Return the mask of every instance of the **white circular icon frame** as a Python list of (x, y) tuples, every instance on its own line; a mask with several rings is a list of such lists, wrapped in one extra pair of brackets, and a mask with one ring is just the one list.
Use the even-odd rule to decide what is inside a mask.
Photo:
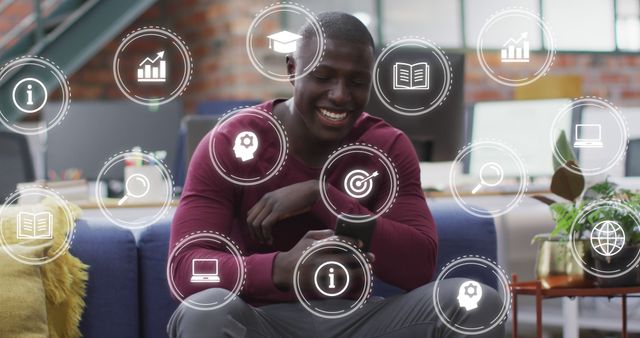
[[(488, 19), (481, 29), (477, 39), (476, 52), (478, 60), (482, 68), (489, 77), (496, 82), (504, 85), (513, 87), (524, 86), (533, 83), (541, 77), (547, 74), (555, 59), (556, 50), (551, 31), (548, 26), (539, 15), (523, 8), (507, 8), (498, 12)], [(546, 44), (545, 46), (547, 53), (544, 63), (534, 72), (532, 77), (528, 77), (524, 79), (512, 79), (498, 75), (485, 59), (484, 52), (484, 34), (495, 24), (501, 20), (511, 16), (521, 17), (525, 19), (533, 20), (543, 33), (542, 37)]]
[[(214, 168), (223, 178), (232, 183), (242, 186), (251, 186), (260, 184), (268, 180), (279, 173), (286, 161), (289, 149), (288, 137), (283, 125), (275, 115), (264, 111), (255, 106), (251, 107), (244, 107), (231, 110), (220, 119), (209, 136), (208, 147), (210, 160)], [(277, 159), (273, 167), (265, 175), (252, 178), (243, 178), (233, 175), (225, 167), (224, 169), (217, 157), (215, 149), (215, 138), (224, 125), (233, 119), (238, 118), (244, 116), (248, 116), (261, 119), (265, 121), (273, 128), (278, 138), (280, 146)]]
[[(321, 169), (319, 181), (319, 190), (321, 199), (327, 209), (335, 216), (356, 223), (362, 223), (377, 219), (380, 216), (388, 211), (393, 205), (397, 196), (399, 188), (398, 177), (397, 171), (394, 164), (385, 153), (373, 146), (368, 144), (358, 143), (354, 143), (345, 146), (332, 153)], [(348, 156), (351, 153), (365, 153), (378, 157), (379, 162), (383, 164), (389, 176), (390, 188), (390, 192), (386, 200), (377, 211), (370, 215), (355, 215), (339, 213), (334, 205), (331, 201), (328, 194), (326, 181), (328, 173), (327, 172), (333, 164), (344, 156)]]
[[(152, 163), (154, 168), (158, 170), (164, 181), (166, 194), (161, 206), (152, 217), (146, 218), (139, 221), (129, 221), (121, 219), (112, 213), (111, 207), (106, 204), (104, 198), (105, 193), (103, 185), (97, 185), (95, 192), (95, 198), (99, 208), (103, 215), (111, 222), (127, 230), (138, 229), (144, 228), (155, 223), (164, 217), (170, 209), (174, 194), (173, 178), (169, 169), (167, 168), (165, 163), (151, 154), (140, 151), (126, 151), (115, 155), (105, 162), (103, 166), (100, 170), (96, 179), (98, 182), (102, 181), (106, 174), (116, 165), (127, 160), (128, 158), (135, 157), (139, 158), (144, 162)], [(127, 191), (125, 186), (125, 196), (130, 196)], [(124, 197), (119, 200), (122, 201)]]
[[(113, 74), (118, 87), (123, 94), (132, 101), (139, 104), (149, 106), (158, 106), (172, 101), (183, 94), (191, 80), (193, 69), (193, 63), (190, 50), (182, 38), (172, 31), (162, 27), (156, 26), (151, 27), (142, 27), (128, 34), (122, 41), (115, 52), (113, 62)], [(168, 96), (160, 98), (147, 98), (137, 95), (130, 90), (122, 79), (120, 72), (120, 55), (126, 48), (131, 43), (137, 39), (146, 37), (144, 36), (162, 36), (171, 40), (181, 55), (185, 70), (181, 78), (180, 82)]]
[[(216, 232), (206, 231), (192, 233), (180, 240), (172, 250), (169, 256), (166, 268), (166, 275), (170, 290), (173, 296), (177, 299), (184, 305), (195, 310), (205, 311), (216, 310), (226, 305), (238, 297), (244, 286), (246, 279), (246, 265), (243, 254), (238, 245), (226, 236)], [(190, 301), (180, 290), (176, 284), (172, 273), (174, 257), (189, 245), (195, 242), (203, 240), (213, 242), (217, 244), (223, 244), (234, 259), (238, 273), (238, 277), (235, 282), (232, 290), (223, 298), (221, 302), (216, 301), (212, 304), (204, 305)]]
[[(35, 78), (30, 77), (21, 80), (15, 85), (12, 92), (12, 96), (13, 102), (16, 107), (23, 112), (28, 114), (30, 113), (34, 113), (42, 109), (46, 103), (48, 98), (48, 93), (45, 85), (39, 80)], [(27, 109), (23, 109), (17, 101), (16, 98), (16, 91), (19, 85), (27, 81), (32, 81), (38, 84), (42, 88), (44, 95), (43, 101), (37, 108), (29, 110)]]
[[(443, 50), (436, 44), (428, 39), (416, 37), (406, 37), (388, 44), (377, 58), (374, 64), (373, 71), (374, 78), (373, 85), (374, 91), (382, 103), (389, 109), (396, 113), (406, 116), (417, 116), (425, 114), (440, 106), (448, 96), (452, 85), (452, 74), (451, 65), (448, 58)], [(426, 107), (404, 107), (388, 98), (383, 89), (383, 87), (380, 83), (380, 64), (396, 50), (408, 46), (425, 48), (432, 51), (438, 60), (443, 72), (445, 78), (444, 85), (440, 88), (438, 96)]]
[[(372, 290), (373, 280), (373, 275), (370, 263), (361, 251), (350, 244), (344, 241), (332, 238), (328, 238), (316, 242), (310, 247), (305, 250), (297, 262), (293, 274), (293, 281), (294, 291), (299, 302), (309, 312), (319, 317), (329, 319), (334, 319), (343, 318), (362, 308), (369, 298)], [(329, 250), (339, 250), (345, 252), (350, 252), (357, 261), (363, 270), (363, 274), (365, 278), (364, 285), (361, 293), (359, 294), (358, 299), (345, 310), (328, 312), (313, 306), (310, 300), (306, 298), (301, 289), (300, 284), (301, 275), (300, 272), (301, 265), (313, 255), (322, 250)], [(322, 293), (321, 288), (316, 288)], [(317, 280), (313, 282), (317, 284)]]
[[(560, 110), (552, 123), (550, 130), (549, 139), (552, 152), (555, 159), (562, 164), (562, 166), (571, 172), (579, 175), (594, 176), (604, 174), (622, 161), (627, 151), (629, 140), (629, 128), (626, 120), (624, 116), (618, 108), (610, 102), (604, 99), (597, 97), (586, 96), (574, 99)], [(575, 109), (584, 106), (589, 106), (596, 107), (600, 109), (605, 109), (613, 117), (620, 132), (622, 140), (615, 154), (605, 165), (598, 168), (581, 168), (578, 170), (571, 166), (566, 165), (567, 159), (563, 158), (561, 152), (557, 149), (556, 142), (557, 135), (556, 130), (557, 126), (566, 114), (571, 114)]]
[[(59, 109), (52, 119), (43, 126), (33, 127), (25, 127), (11, 121), (0, 110), (0, 121), (5, 127), (14, 132), (25, 135), (36, 135), (45, 133), (60, 123), (67, 115), (71, 101), (71, 92), (69, 83), (63, 71), (53, 62), (47, 59), (37, 56), (29, 55), (14, 59), (5, 64), (0, 71), (0, 82), (11, 72), (16, 71), (19, 67), (32, 66), (48, 69), (58, 83), (61, 91), (61, 101)], [(12, 92), (12, 99), (17, 109), (25, 113), (29, 114), (39, 110), (45, 105), (47, 100), (45, 99), (40, 107), (36, 110), (27, 112), (19, 107), (14, 97), (14, 92), (18, 84), (28, 79), (33, 79), (37, 81), (39, 85), (45, 88), (44, 92), (46, 97), (49, 96), (43, 81), (30, 77), (21, 80), (14, 88)]]
[[(569, 235), (570, 249), (575, 261), (585, 272), (597, 277), (604, 278), (604, 279), (622, 277), (640, 265), (640, 249), (638, 249), (633, 259), (630, 263), (626, 264), (627, 268), (621, 271), (616, 271), (608, 272), (588, 266), (587, 262), (583, 261), (581, 256), (578, 251), (576, 244), (580, 239), (580, 236), (576, 236), (575, 228), (580, 221), (592, 212), (597, 212), (598, 209), (602, 207), (611, 207), (616, 208), (625, 212), (635, 221), (637, 230), (640, 231), (640, 215), (630, 207), (619, 201), (615, 200), (598, 200), (589, 204), (582, 210), (581, 210), (572, 223)], [(590, 240), (588, 245), (591, 245)]]
[[(458, 333), (465, 335), (477, 335), (485, 333), (491, 330), (507, 319), (509, 313), (511, 308), (511, 300), (512, 296), (510, 286), (510, 282), (505, 271), (496, 263), (489, 259), (478, 255), (466, 256), (459, 257), (449, 262), (441, 271), (434, 282), (432, 298), (434, 309), (439, 319), (450, 329)], [(457, 268), (465, 265), (474, 265), (486, 268), (490, 268), (500, 283), (501, 289), (504, 296), (502, 306), (499, 313), (486, 327), (478, 328), (467, 328), (455, 323), (451, 323), (446, 316), (440, 304), (439, 290), (439, 286), (442, 281), (446, 280), (446, 276)]]
[[(23, 196), (28, 195), (35, 195), (40, 197), (53, 199), (61, 209), (67, 222), (67, 232), (64, 240), (58, 248), (54, 248), (54, 253), (49, 257), (39, 257), (35, 258), (22, 256), (10, 250), (14, 245), (7, 241), (3, 232), (4, 227), (0, 225), (0, 243), (7, 254), (15, 260), (24, 264), (37, 266), (46, 264), (53, 261), (68, 251), (72, 244), (75, 236), (75, 219), (73, 213), (70, 208), (68, 203), (61, 194), (51, 189), (39, 186), (29, 186), (16, 191), (7, 197), (6, 201), (0, 208), (0, 222), (7, 208)], [(18, 245), (21, 243), (17, 242), (14, 244)], [(53, 241), (53, 237), (49, 240)], [(19, 233), (16, 230), (16, 235)]]
[[(482, 140), (466, 145), (458, 154), (454, 160), (450, 169), (449, 178), (449, 184), (452, 195), (457, 204), (464, 210), (473, 216), (485, 218), (492, 218), (503, 215), (509, 212), (518, 205), (523, 199), (526, 193), (528, 186), (528, 176), (525, 164), (521, 158), (514, 149), (501, 142), (490, 140)], [(456, 179), (458, 168), (462, 163), (465, 157), (477, 149), (488, 148), (496, 149), (508, 155), (511, 160), (516, 164), (520, 175), (518, 185), (518, 190), (511, 201), (505, 207), (494, 210), (486, 210), (465, 202), (463, 197), (456, 183)]]
[[(311, 11), (297, 3), (289, 2), (277, 2), (266, 7), (258, 13), (249, 26), (246, 38), (246, 48), (250, 61), (256, 70), (266, 77), (274, 81), (285, 82), (294, 81), (307, 75), (315, 69), (321, 61), (324, 55), (326, 37), (322, 26), (316, 17)], [(267, 17), (271, 15), (280, 15), (281, 12), (290, 15), (291, 13), (304, 16), (311, 24), (316, 34), (316, 51), (312, 60), (304, 69), (300, 75), (279, 74), (263, 69), (265, 68), (260, 60), (256, 55), (254, 48), (254, 32), (261, 22)]]

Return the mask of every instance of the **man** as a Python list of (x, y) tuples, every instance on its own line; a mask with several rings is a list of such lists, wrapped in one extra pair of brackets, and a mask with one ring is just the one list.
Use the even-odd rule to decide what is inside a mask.
[[(435, 225), (421, 190), (418, 162), (410, 141), (404, 134), (383, 121), (362, 112), (369, 98), (374, 60), (374, 41), (366, 28), (355, 16), (329, 11), (318, 16), (326, 37), (324, 55), (317, 67), (306, 76), (298, 77), (312, 60), (315, 36), (310, 25), (301, 29), (302, 38), (294, 55), (285, 59), (294, 90), (293, 99), (266, 102), (259, 107), (272, 114), (282, 122), (289, 138), (289, 156), (279, 173), (263, 184), (247, 187), (232, 184), (216, 171), (209, 156), (209, 135), (201, 142), (192, 159), (183, 195), (172, 225), (171, 247), (191, 232), (214, 231), (229, 236), (242, 248), (246, 264), (246, 283), (240, 297), (218, 309), (208, 311), (196, 310), (182, 305), (170, 320), (168, 331), (172, 337), (425, 337), (460, 337), (439, 320), (433, 308), (431, 279), (435, 269), (438, 242)], [(370, 144), (386, 153), (395, 164), (399, 178), (399, 192), (392, 208), (377, 219), (368, 257), (378, 278), (410, 292), (387, 299), (372, 299), (351, 315), (338, 319), (323, 319), (305, 310), (296, 300), (292, 285), (294, 267), (304, 250), (316, 242), (333, 236), (336, 216), (330, 212), (320, 198), (318, 179), (321, 168), (331, 153), (340, 147), (354, 142)], [(191, 294), (189, 300), (204, 303), (229, 296), (224, 288), (193, 287), (188, 282), (193, 254), (186, 250), (173, 261), (172, 279)], [(451, 298), (444, 301), (449, 315), (462, 322), (466, 315), (459, 311), (456, 299), (457, 285), (443, 286)], [(367, 208), (337, 189), (331, 189), (332, 198), (349, 207), (366, 213)], [(483, 307), (499, 306), (497, 295), (485, 290)], [(232, 124), (220, 132), (230, 140), (242, 130)], [(340, 187), (341, 183), (335, 176), (327, 179), (329, 186)], [(500, 328), (478, 337), (499, 337)], [(356, 239), (342, 238), (361, 247), (362, 243)], [(222, 257), (214, 250), (209, 250), (210, 257)], [(223, 158), (227, 163), (239, 159)], [(374, 199), (367, 206), (378, 204)]]

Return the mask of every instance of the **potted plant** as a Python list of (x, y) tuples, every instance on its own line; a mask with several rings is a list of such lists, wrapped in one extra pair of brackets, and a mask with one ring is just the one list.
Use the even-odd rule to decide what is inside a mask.
[[(636, 269), (619, 277), (611, 278), (596, 277), (586, 272), (578, 263), (571, 249), (572, 244), (569, 240), (573, 233), (575, 252), (585, 265), (593, 266), (600, 271), (621, 268), (630, 261), (630, 256), (640, 252), (640, 230), (636, 221), (629, 213), (623, 213), (615, 207), (598, 207), (597, 212), (591, 213), (586, 217), (577, 218), (593, 203), (600, 201), (616, 201), (623, 204), (636, 214), (640, 213), (640, 194), (619, 187), (614, 183), (606, 181), (598, 183), (585, 190), (585, 181), (575, 159), (575, 155), (570, 146), (563, 131), (556, 142), (556, 149), (560, 156), (554, 156), (555, 172), (552, 179), (551, 192), (565, 200), (561, 201), (542, 195), (532, 196), (549, 206), (556, 225), (551, 234), (536, 235), (533, 241), (540, 244), (536, 264), (536, 275), (545, 288), (564, 287), (580, 287), (591, 286), (595, 283), (599, 286), (611, 286), (640, 285), (640, 271)], [(607, 256), (598, 253), (591, 240), (591, 232), (605, 220), (613, 221), (623, 229), (625, 236), (622, 249), (614, 255)], [(557, 159), (559, 158), (567, 159), (563, 166)]]

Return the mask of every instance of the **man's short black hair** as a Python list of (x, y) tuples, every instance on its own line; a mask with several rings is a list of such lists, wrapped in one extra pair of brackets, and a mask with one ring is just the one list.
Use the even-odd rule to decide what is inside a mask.
[[(368, 45), (375, 49), (374, 41), (370, 33), (367, 28), (359, 19), (352, 15), (346, 13), (333, 11), (320, 13), (317, 17), (319, 23), (322, 27), (326, 38)], [(299, 33), (304, 39), (316, 37), (316, 31), (311, 23), (307, 23), (300, 29)]]

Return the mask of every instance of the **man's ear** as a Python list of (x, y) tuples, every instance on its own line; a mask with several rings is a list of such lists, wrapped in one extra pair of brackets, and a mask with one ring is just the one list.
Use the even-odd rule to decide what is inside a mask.
[(295, 58), (291, 55), (287, 55), (286, 58), (287, 73), (288, 73), (290, 83), (295, 86), (295, 71), (296, 73)]

